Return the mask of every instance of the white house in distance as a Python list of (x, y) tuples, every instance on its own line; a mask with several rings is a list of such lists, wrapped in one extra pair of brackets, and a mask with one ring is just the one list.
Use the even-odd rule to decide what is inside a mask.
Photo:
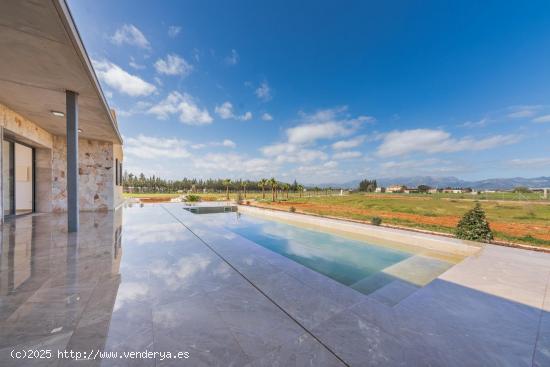
[(398, 193), (403, 192), (404, 185), (399, 185), (393, 184), (395, 185), (391, 185), (386, 188), (386, 192), (389, 193)]
[(78, 231), (79, 210), (111, 210), (122, 202), (122, 139), (119, 132), (114, 112), (109, 108), (65, 0), (32, 1), (24, 0), (1, 0), (0, 5), (0, 78), (1, 190), (0, 211), (2, 220), (12, 216), (37, 212), (68, 212), (68, 231)]

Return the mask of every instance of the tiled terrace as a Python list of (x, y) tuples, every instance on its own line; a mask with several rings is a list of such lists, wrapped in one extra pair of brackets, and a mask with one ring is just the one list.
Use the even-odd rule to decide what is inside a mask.
[[(384, 287), (384, 295), (364, 295), (276, 254), (218, 226), (210, 226), (207, 218), (187, 212), (177, 204), (126, 207), (115, 212), (81, 214), (81, 232), (67, 235), (64, 215), (33, 215), (8, 221), (3, 225), (0, 270), (0, 361), (2, 366), (44, 365), (239, 366), (550, 366), (550, 255), (489, 245), (425, 286), (399, 298), (399, 302), (386, 302), (394, 292), (403, 292), (398, 283)], [(94, 360), (48, 359), (16, 360), (9, 355), (13, 350), (40, 349), (84, 351), (152, 351), (189, 352), (189, 359), (98, 359)]]

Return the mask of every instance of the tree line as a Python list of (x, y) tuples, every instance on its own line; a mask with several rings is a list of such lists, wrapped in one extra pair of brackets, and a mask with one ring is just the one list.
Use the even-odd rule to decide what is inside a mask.
[[(268, 178), (257, 180), (252, 180), (210, 179), (206, 179), (186, 178), (174, 180), (166, 179), (153, 175), (148, 177), (141, 173), (137, 176), (132, 173), (124, 172), (122, 183), (124, 191), (129, 192), (160, 193), (194, 192), (211, 191), (221, 192), (224, 191), (269, 191), (273, 190), (297, 192), (304, 191), (306, 187), (300, 184), (295, 180), (291, 183), (282, 182), (272, 178)], [(315, 190), (322, 190), (314, 187), (308, 187), (308, 189)]]

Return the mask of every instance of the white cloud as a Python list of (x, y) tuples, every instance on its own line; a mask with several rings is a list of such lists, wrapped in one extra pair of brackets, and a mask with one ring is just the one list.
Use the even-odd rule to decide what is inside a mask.
[(255, 95), (261, 100), (265, 102), (271, 100), (272, 98), (271, 93), (271, 89), (267, 82), (263, 81), (260, 85), (255, 91)]
[(137, 76), (130, 74), (115, 64), (106, 60), (92, 60), (96, 72), (100, 80), (102, 81), (112, 88), (122, 93), (132, 96), (145, 96), (155, 92), (156, 88), (154, 85), (147, 82)]
[(377, 153), (379, 156), (386, 157), (404, 155), (417, 152), (422, 153), (446, 153), (471, 150), (471, 151), (484, 150), (507, 144), (511, 144), (517, 142), (519, 137), (512, 135), (497, 135), (480, 139), (476, 139), (467, 137), (459, 139), (452, 138), (450, 134), (442, 130), (422, 129), (412, 129), (414, 130), (393, 131), (385, 135), (382, 143), (378, 148)]
[(249, 111), (247, 111), (247, 112), (243, 114), (243, 115), (239, 117), (240, 120), (247, 121), (252, 119), (253, 117), (252, 113)]
[(294, 144), (286, 143), (281, 143), (263, 147), (259, 150), (266, 156), (272, 158), (278, 163), (291, 163), (298, 162), (305, 163), (317, 160), (327, 160), (327, 154), (319, 150), (310, 149), (306, 149)]
[(168, 36), (172, 38), (174, 38), (178, 35), (179, 35), (182, 29), (180, 26), (179, 26), (172, 25), (168, 27)]
[(233, 148), (237, 147), (236, 146), (236, 142), (235, 144), (232, 140), (226, 139), (225, 139), (222, 141), (222, 145), (226, 147)]
[(289, 142), (295, 144), (308, 144), (320, 139), (333, 139), (350, 135), (356, 131), (365, 122), (375, 121), (373, 117), (363, 115), (356, 117), (351, 117), (346, 112), (348, 107), (344, 106), (339, 108), (319, 110), (312, 114), (307, 114), (303, 112), (299, 112), (303, 124), (286, 130)]
[(131, 24), (124, 24), (121, 28), (117, 29), (115, 33), (111, 38), (112, 42), (117, 45), (127, 44), (138, 47), (146, 49), (150, 49), (150, 44), (144, 35), (138, 28)]
[(362, 156), (362, 153), (357, 151), (345, 151), (337, 153), (336, 153), (331, 157), (336, 160), (349, 159), (358, 158)]
[(136, 70), (140, 70), (145, 68), (145, 65), (140, 64), (136, 62), (134, 57), (130, 57), (129, 67), (130, 66)]
[(316, 123), (300, 125), (286, 130), (288, 141), (295, 144), (305, 144), (313, 142), (320, 139), (329, 139), (349, 135), (353, 133), (356, 130), (352, 127), (340, 122), (326, 122), (324, 123)]
[(365, 140), (365, 136), (360, 136), (347, 140), (341, 140), (336, 142), (332, 144), (332, 148), (336, 150), (347, 149), (353, 148), (358, 146), (362, 144)]
[(550, 122), (550, 114), (541, 116), (538, 117), (533, 119), (533, 122), (541, 123), (545, 123)]
[(261, 115), (261, 119), (264, 121), (272, 121), (273, 119), (272, 115), (271, 115), (268, 113), (264, 113)]
[(148, 112), (155, 115), (160, 119), (167, 119), (170, 115), (179, 114), (179, 120), (183, 123), (191, 125), (195, 125), (210, 124), (213, 120), (207, 109), (200, 109), (192, 97), (186, 93), (182, 94), (178, 92), (172, 92), (162, 101), (148, 110)]
[(231, 103), (227, 101), (227, 102), (222, 103), (221, 107), (220, 105), (215, 107), (215, 112), (223, 119), (229, 119), (234, 117), (233, 111), (233, 107)]
[(379, 175), (383, 177), (403, 177), (409, 175), (425, 175), (448, 174), (467, 171), (469, 167), (465, 167), (455, 161), (450, 161), (433, 158), (429, 158), (427, 159), (401, 160), (397, 161), (391, 161), (385, 162), (380, 165), (380, 170)]
[(191, 148), (197, 150), (197, 149), (201, 149), (209, 147), (217, 147), (221, 146), (230, 148), (234, 148), (238, 145), (236, 143), (229, 139), (225, 139), (222, 141), (217, 141), (206, 143), (197, 143), (190, 145)]
[(154, 65), (157, 72), (162, 74), (171, 75), (175, 75), (186, 76), (190, 74), (194, 67), (190, 64), (183, 58), (175, 54), (167, 54), (166, 58), (157, 60)]
[(137, 103), (133, 105), (130, 109), (126, 110), (121, 109), (117, 109), (116, 111), (118, 115), (127, 117), (130, 116), (141, 113), (145, 112), (150, 108), (152, 104), (150, 102), (144, 101), (138, 101)]
[(488, 118), (484, 118), (477, 121), (467, 121), (459, 125), (459, 127), (470, 128), (482, 127), (486, 126), (489, 121), (489, 119)]
[(236, 65), (239, 61), (239, 55), (235, 49), (231, 49), (231, 54), (225, 58), (225, 60), (226, 64), (231, 65)]
[(524, 105), (522, 106), (514, 106), (507, 108), (512, 112), (509, 112), (507, 116), (511, 118), (525, 118), (534, 116), (543, 106), (539, 105)]
[(550, 158), (548, 157), (543, 157), (541, 158), (537, 158), (517, 159), (513, 159), (509, 161), (508, 160), (509, 165), (523, 168), (526, 167), (549, 167), (550, 165)]
[(194, 161), (195, 167), (202, 170), (215, 173), (219, 177), (222, 172), (243, 175), (243, 174), (254, 175), (271, 172), (273, 168), (272, 162), (266, 159), (259, 158), (249, 159), (247, 157), (237, 154), (224, 154), (210, 153), (212, 154), (207, 154)]
[(125, 149), (124, 147), (125, 154), (141, 159), (166, 159), (187, 158), (192, 155), (184, 148), (188, 143), (184, 140), (169, 138), (161, 138), (151, 137), (140, 134), (136, 137), (125, 138)]
[(223, 119), (236, 119), (240, 120), (245, 121), (251, 120), (253, 117), (252, 113), (249, 111), (240, 116), (236, 116), (233, 111), (233, 105), (228, 101), (225, 102), (221, 104), (223, 105), (217, 106), (215, 108), (215, 112)]

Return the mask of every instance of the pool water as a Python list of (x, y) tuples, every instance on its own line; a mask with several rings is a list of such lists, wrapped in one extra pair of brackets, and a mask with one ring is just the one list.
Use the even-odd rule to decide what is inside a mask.
[(387, 268), (411, 257), (413, 254), (342, 237), (327, 233), (310, 230), (287, 224), (244, 215), (231, 216), (232, 220), (227, 220), (224, 224), (226, 228), (268, 249), (329, 277), (343, 284), (351, 286), (382, 271)]

